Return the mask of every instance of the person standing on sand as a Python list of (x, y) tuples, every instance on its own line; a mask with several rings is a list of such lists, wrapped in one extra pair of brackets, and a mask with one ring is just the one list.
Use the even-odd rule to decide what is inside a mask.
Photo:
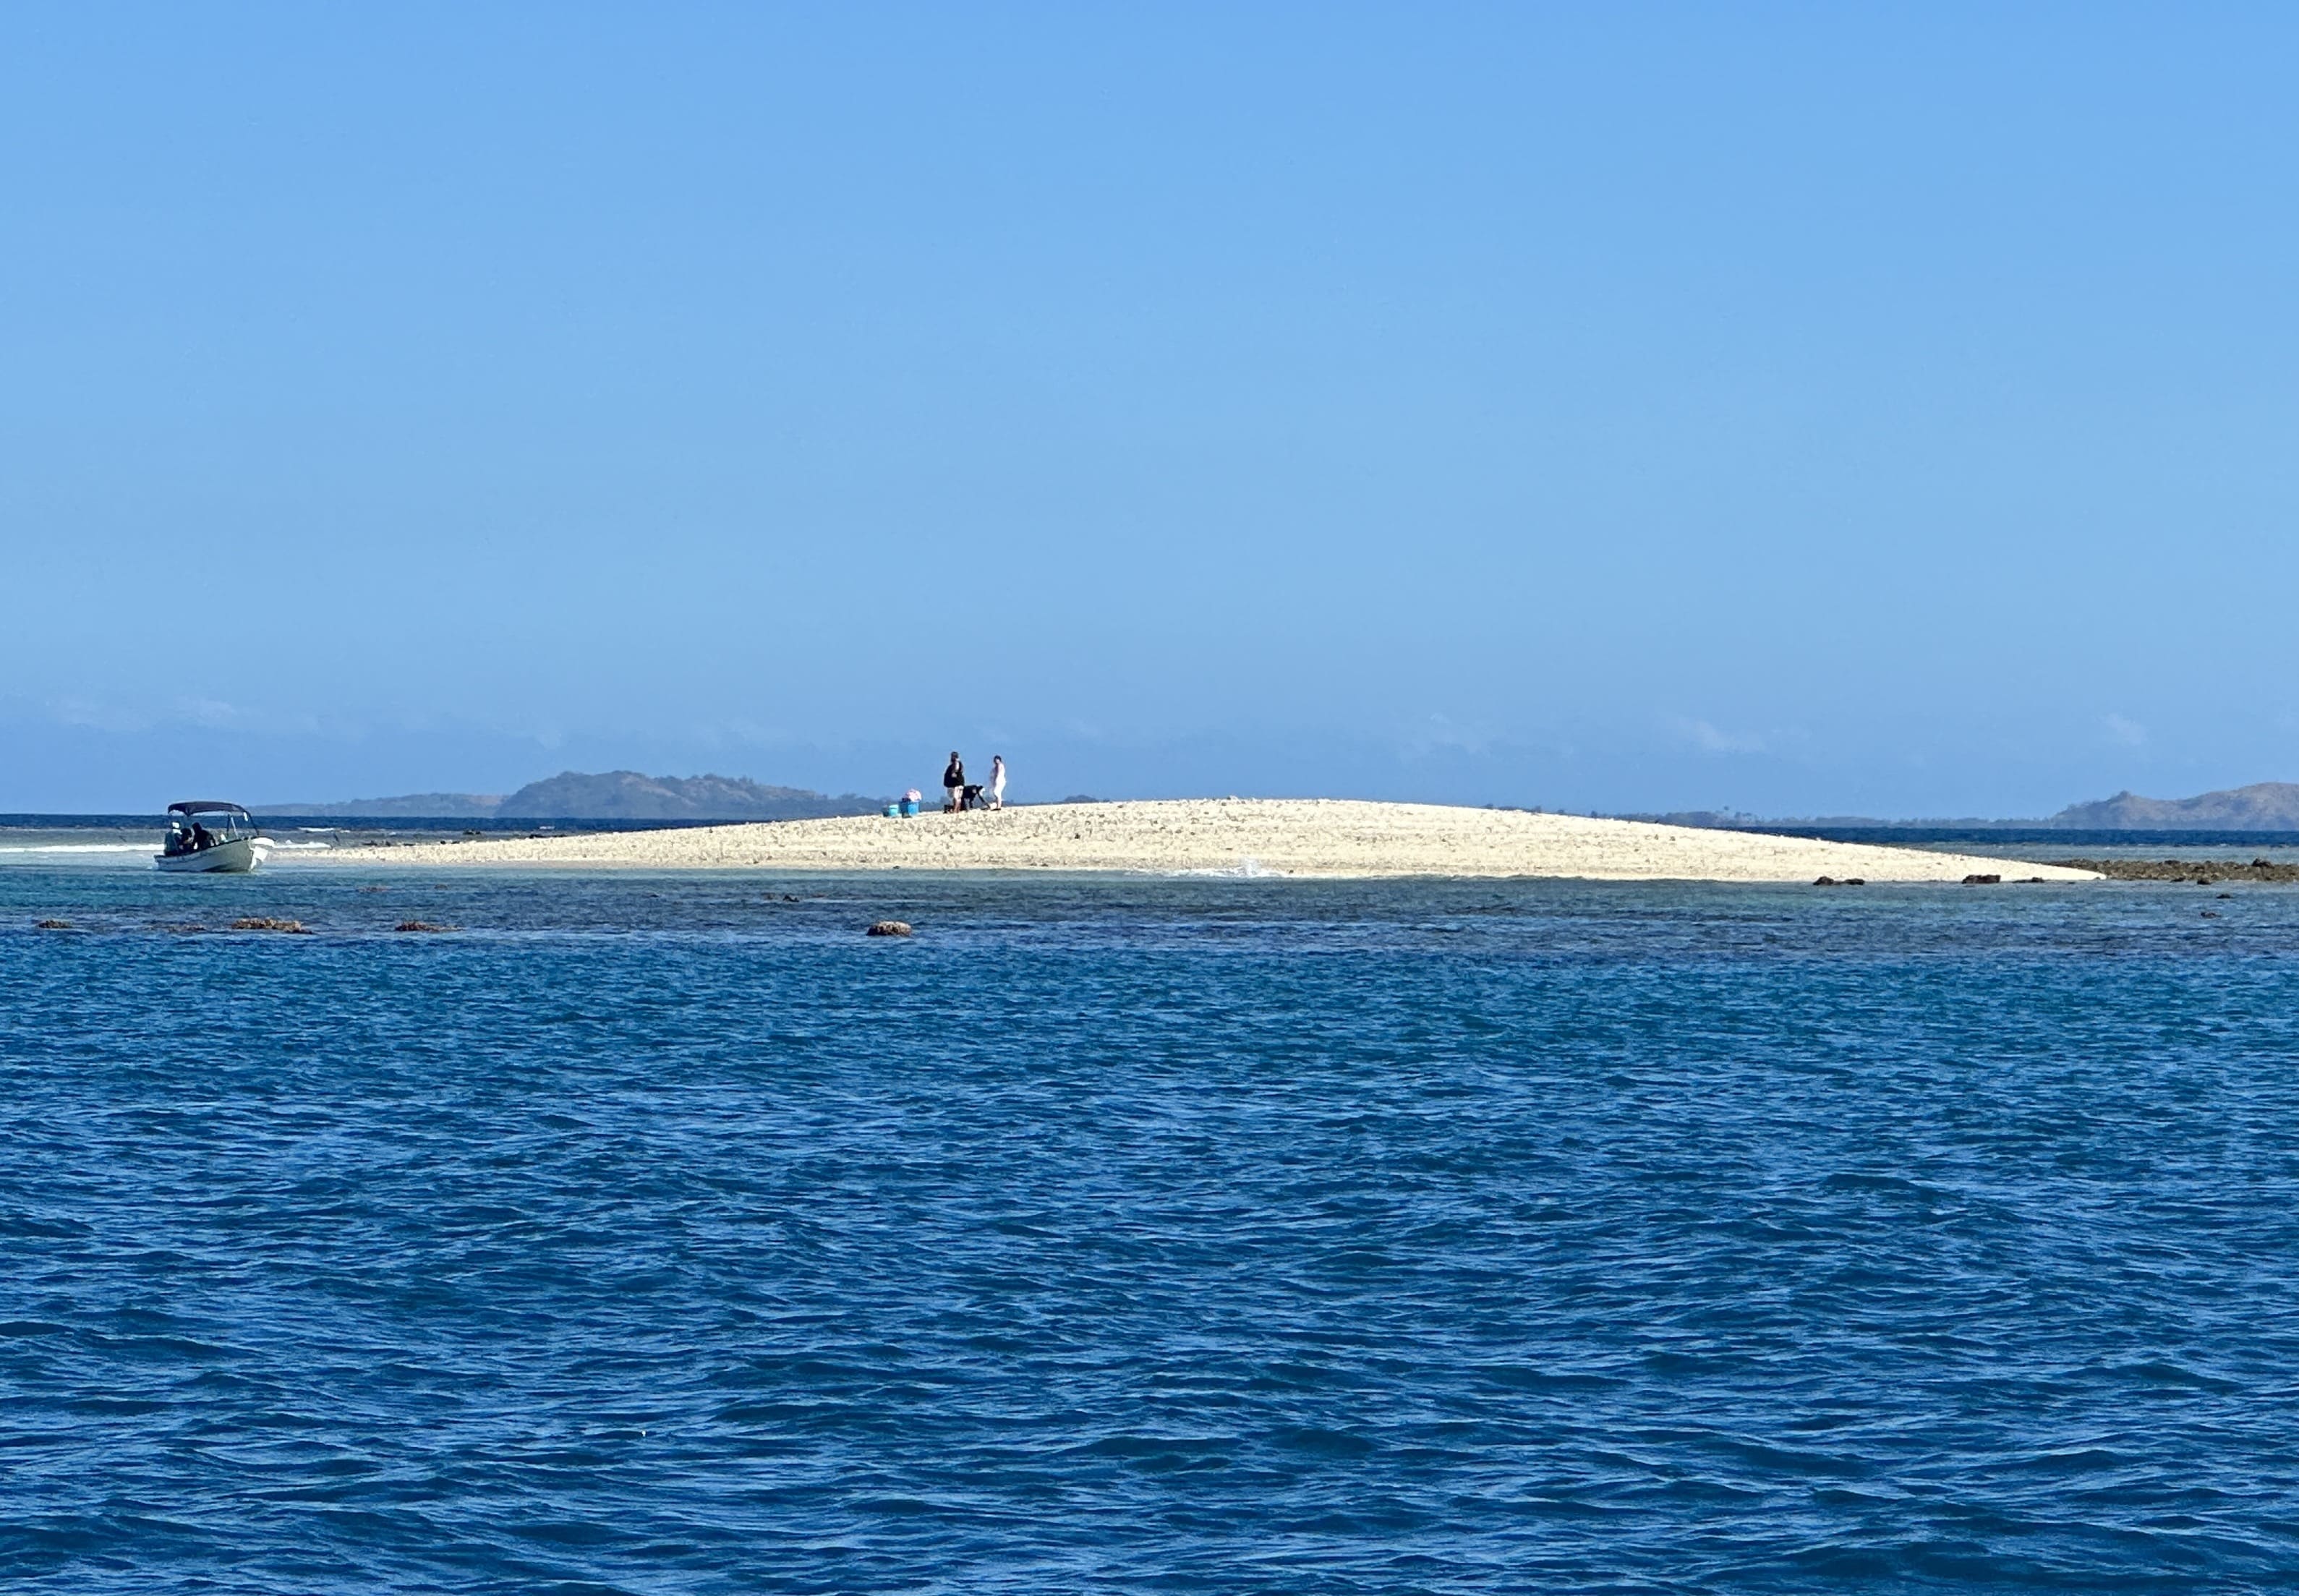
[(994, 755), (989, 788), (991, 802), (990, 807), (993, 810), (1002, 810), (1002, 800), (1007, 780), (1006, 768), (1001, 755)]
[(958, 812), (963, 802), (965, 781), (964, 767), (958, 751), (952, 751), (943, 777), (946, 798), (945, 812)]

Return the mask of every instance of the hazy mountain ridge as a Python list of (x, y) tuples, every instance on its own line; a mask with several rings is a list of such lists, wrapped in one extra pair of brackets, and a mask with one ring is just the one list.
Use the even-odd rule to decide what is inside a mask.
[(341, 802), (291, 802), (251, 805), (251, 812), (258, 816), (350, 818), (482, 819), (495, 817), (505, 799), (502, 794), (433, 793)]
[(1620, 813), (1612, 818), (1706, 828), (1787, 827), (1988, 829), (2299, 831), (2299, 784), (2268, 782), (2170, 800), (2145, 798), (2127, 791), (2107, 799), (2073, 804), (2046, 819), (1938, 818), (1898, 819), (1847, 815), (1764, 817), (1732, 810)]
[(527, 786), (505, 799), (496, 813), (508, 818), (564, 819), (756, 819), (816, 818), (868, 813), (882, 809), (886, 800), (851, 794), (834, 796), (807, 789), (761, 784), (748, 779), (709, 775), (688, 777), (653, 777), (625, 770), (595, 775), (569, 772)]
[(2050, 818), (2045, 825), (2072, 829), (2198, 830), (2299, 830), (2299, 783), (2265, 782), (2174, 800), (2145, 798), (2127, 790), (2108, 799), (2072, 805)]
[(593, 774), (569, 771), (529, 784), (509, 794), (430, 794), (321, 803), (278, 803), (256, 806), (254, 813), (342, 818), (380, 818), (742, 820), (822, 818), (876, 812), (887, 801), (849, 794), (834, 796), (810, 790), (712, 775), (688, 777), (651, 777), (633, 770)]

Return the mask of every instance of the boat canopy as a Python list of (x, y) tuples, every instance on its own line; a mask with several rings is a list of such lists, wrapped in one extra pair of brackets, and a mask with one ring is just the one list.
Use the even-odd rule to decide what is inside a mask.
[(188, 801), (172, 803), (168, 806), (168, 812), (192, 816), (212, 813), (220, 813), (253, 819), (243, 807), (232, 803), (214, 801)]

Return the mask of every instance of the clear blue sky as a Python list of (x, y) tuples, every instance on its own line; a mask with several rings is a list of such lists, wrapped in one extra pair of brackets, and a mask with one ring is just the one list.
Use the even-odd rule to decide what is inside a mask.
[(20, 9), (0, 28), (0, 809), (146, 809), (195, 793), (258, 801), (510, 786), (562, 768), (708, 771), (875, 793), (928, 783), (948, 747), (1009, 758), (1020, 796), (1317, 792), (1619, 810), (1729, 805), (1775, 813), (2031, 814), (2128, 786), (2159, 794), (2299, 775), (2299, 11), (2287, 6), (587, 6)]

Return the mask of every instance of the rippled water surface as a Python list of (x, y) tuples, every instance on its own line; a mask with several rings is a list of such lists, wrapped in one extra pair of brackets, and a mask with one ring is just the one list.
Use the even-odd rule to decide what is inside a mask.
[[(1216, 881), (826, 883), (747, 877), (362, 876), (320, 867), (228, 880), (20, 867), (0, 889), (0, 1584), (52, 1591), (1351, 1591), (2289, 1587), (2299, 1573), (2299, 891), (2150, 886), (1809, 889)], [(188, 931), (245, 915), (300, 919), (311, 935)], [(885, 915), (916, 923), (908, 942), (859, 935)]]

